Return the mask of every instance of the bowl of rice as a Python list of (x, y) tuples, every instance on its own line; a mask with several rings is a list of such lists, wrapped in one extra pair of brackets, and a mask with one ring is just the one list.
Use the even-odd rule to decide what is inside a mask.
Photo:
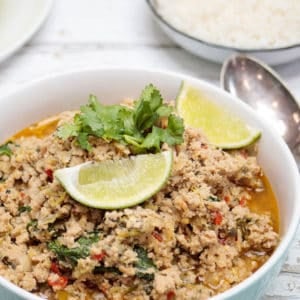
[(222, 63), (226, 58), (234, 53), (240, 52), (253, 55), (269, 64), (274, 65), (286, 63), (300, 57), (300, 1), (280, 0), (271, 1), (267, 0), (257, 1), (245, 0), (247, 1), (237, 1), (231, 0), (226, 2), (218, 0), (207, 1), (205, 0), (170, 1), (164, 0), (146, 0), (154, 17), (165, 33), (174, 41), (185, 49), (196, 55), (215, 62)]
[[(0, 228), (1, 232), (0, 255), (0, 298), (8, 300), (28, 299), (33, 300), (154, 299), (174, 299), (254, 300), (262, 296), (268, 285), (278, 274), (288, 253), (288, 249), (295, 235), (300, 217), (300, 190), (298, 169), (290, 151), (279, 135), (247, 105), (220, 89), (200, 80), (181, 74), (151, 70), (114, 68), (74, 71), (29, 83), (0, 99), (1, 106), (6, 108), (0, 111)], [(153, 100), (147, 107), (162, 97), (165, 101), (160, 112), (165, 116), (171, 101), (175, 99), (182, 82), (187, 82), (217, 104), (238, 116), (251, 127), (260, 129), (261, 138), (249, 149), (224, 150), (209, 143), (200, 129), (185, 126), (182, 140), (172, 147), (173, 155), (172, 171), (168, 180), (156, 193), (144, 202), (130, 207), (108, 210), (93, 208), (75, 201), (55, 177), (56, 170), (92, 161), (98, 162), (125, 159), (136, 154), (126, 143), (93, 135), (74, 135), (74, 121), (91, 121), (92, 127), (97, 129), (99, 109), (128, 116), (136, 106), (132, 99), (148, 102), (149, 97)], [(121, 120), (117, 116), (108, 120), (109, 134)], [(170, 127), (166, 120), (154, 123), (158, 132)], [(65, 128), (68, 137), (59, 136), (60, 128)], [(163, 144), (162, 151), (170, 150), (168, 144)], [(93, 111), (97, 96), (100, 102)], [(90, 103), (86, 104), (91, 93)]]

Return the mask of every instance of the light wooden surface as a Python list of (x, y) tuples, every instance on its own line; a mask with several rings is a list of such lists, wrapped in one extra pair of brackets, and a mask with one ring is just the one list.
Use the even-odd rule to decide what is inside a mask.
[[(18, 87), (24, 83), (52, 74), (82, 68), (116, 66), (126, 66), (163, 69), (184, 73), (198, 77), (218, 85), (219, 79), (220, 65), (205, 61), (186, 52), (177, 46), (164, 35), (154, 22), (144, 0), (55, 0), (52, 11), (47, 21), (37, 35), (32, 40), (13, 56), (0, 65), (0, 96)], [(278, 278), (271, 286), (263, 299), (285, 300), (292, 299), (300, 299), (300, 229), (289, 252), (288, 258)], [(288, 64), (277, 67), (276, 69), (286, 82), (296, 97), (300, 100), (300, 59)]]

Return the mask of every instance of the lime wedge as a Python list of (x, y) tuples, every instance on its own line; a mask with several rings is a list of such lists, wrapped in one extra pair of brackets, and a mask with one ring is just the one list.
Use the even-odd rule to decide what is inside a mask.
[(85, 205), (92, 207), (104, 209), (117, 209), (130, 207), (143, 202), (159, 191), (166, 182), (170, 174), (172, 165), (172, 151), (168, 150), (157, 154), (146, 154), (118, 160), (112, 160), (95, 163), (96, 162), (89, 162), (79, 165), (73, 167), (60, 169), (55, 171), (54, 175), (60, 182), (72, 198)]
[(176, 105), (179, 115), (183, 118), (186, 125), (190, 127), (203, 129), (202, 130), (211, 144), (224, 149), (236, 149), (249, 145), (258, 139), (261, 135), (260, 131), (251, 127), (235, 115), (220, 106), (207, 97), (205, 94), (198, 89), (188, 84), (187, 82), (183, 82), (176, 100)]

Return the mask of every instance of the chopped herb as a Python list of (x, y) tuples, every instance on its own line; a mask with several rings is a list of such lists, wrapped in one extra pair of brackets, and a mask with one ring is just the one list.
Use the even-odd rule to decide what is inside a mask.
[(151, 258), (148, 257), (148, 255), (147, 251), (143, 248), (139, 246), (135, 245), (134, 250), (137, 254), (138, 259), (136, 263), (135, 262), (135, 266), (137, 269), (136, 276), (139, 278), (144, 279), (148, 281), (152, 281), (154, 278), (154, 273), (148, 273), (147, 270), (151, 268), (156, 269), (156, 266)]
[(215, 202), (220, 202), (221, 200), (216, 196), (209, 196), (208, 199), (208, 201)]
[[(154, 152), (159, 152), (162, 144), (164, 142), (170, 145), (182, 144), (183, 140), (183, 135), (184, 129), (183, 120), (174, 114), (172, 107), (164, 104), (160, 91), (151, 84), (143, 90), (139, 99), (134, 104), (133, 108), (126, 107), (121, 105), (113, 105), (107, 106), (100, 104), (95, 96), (90, 96), (88, 104), (80, 108), (81, 112), (75, 115), (72, 123), (66, 124), (58, 128), (57, 136), (63, 139), (74, 137), (77, 141), (81, 148), (90, 151), (92, 147), (88, 140), (90, 136), (100, 137), (108, 141), (117, 141), (126, 145), (129, 145), (133, 152), (137, 153)], [(163, 119), (169, 120), (166, 128), (160, 127)]]
[(114, 267), (107, 267), (100, 265), (102, 266), (96, 266), (93, 271), (93, 274), (99, 274), (110, 273), (114, 273), (120, 275), (122, 274), (120, 270), (118, 268)]
[(63, 261), (68, 262), (73, 266), (77, 266), (78, 259), (87, 257), (89, 254), (89, 249), (85, 247), (80, 248), (82, 247), (69, 248), (63, 245), (61, 245), (56, 241), (52, 241), (48, 243), (48, 248), (52, 251), (57, 255), (58, 259)]
[(37, 229), (38, 222), (37, 219), (35, 219), (31, 220), (27, 225), (26, 228), (28, 232), (34, 231), (38, 230)]
[(249, 218), (241, 218), (243, 219), (238, 219), (237, 222), (237, 228), (240, 229), (242, 236), (243, 240), (244, 240), (249, 236), (250, 232), (249, 228), (248, 230), (248, 225), (251, 221), (251, 219)]
[(77, 241), (80, 246), (79, 247), (69, 248), (64, 245), (60, 245), (57, 241), (52, 241), (48, 243), (48, 248), (56, 254), (58, 259), (69, 263), (74, 267), (77, 265), (79, 259), (88, 257), (90, 254), (90, 246), (98, 241), (99, 241), (99, 236), (98, 232), (93, 232), (88, 235), (89, 236), (81, 237), (77, 240)]
[(58, 219), (58, 223), (57, 220), (53, 223), (49, 223), (48, 227), (48, 231), (50, 232), (52, 240), (60, 236), (65, 232), (66, 232), (66, 228), (64, 223), (63, 223), (59, 220)]
[(29, 212), (33, 209), (29, 206), (20, 206), (18, 209), (18, 210), (20, 214), (24, 212)]
[(99, 232), (97, 231), (95, 231), (90, 233), (86, 236), (81, 237), (75, 241), (78, 243), (78, 244), (84, 247), (88, 247), (95, 243), (99, 241)]
[(143, 279), (147, 281), (151, 281), (154, 280), (154, 273), (147, 273), (141, 272), (137, 272), (136, 275), (138, 278)]
[(7, 142), (7, 143), (0, 146), (0, 156), (2, 155), (6, 155), (10, 157), (12, 154), (13, 153), (9, 146), (9, 144), (13, 144), (11, 142)]

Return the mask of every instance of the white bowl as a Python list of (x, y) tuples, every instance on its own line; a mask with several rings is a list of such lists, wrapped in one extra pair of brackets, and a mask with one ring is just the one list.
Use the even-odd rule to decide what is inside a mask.
[[(4, 141), (17, 131), (32, 123), (65, 110), (75, 109), (86, 103), (89, 94), (97, 95), (100, 100), (105, 103), (115, 103), (120, 101), (125, 97), (138, 97), (140, 92), (145, 85), (151, 82), (160, 89), (165, 99), (174, 99), (182, 80), (187, 80), (217, 102), (236, 113), (251, 125), (259, 128), (262, 132), (262, 137), (259, 143), (259, 149), (258, 160), (271, 183), (279, 203), (281, 223), (281, 242), (269, 260), (251, 276), (233, 288), (213, 298), (215, 300), (252, 300), (257, 299), (261, 296), (272, 279), (277, 276), (283, 263), (292, 240), (295, 235), (300, 216), (300, 180), (296, 164), (288, 148), (279, 135), (247, 105), (220, 89), (200, 80), (179, 74), (146, 70), (120, 69), (99, 69), (97, 70), (83, 70), (54, 76), (28, 84), (13, 93), (0, 99), (0, 104), (2, 108), (0, 112), (0, 143)], [(31, 294), (0, 277), (0, 299), (13, 300), (22, 299), (43, 300), (39, 297)]]
[(20, 48), (34, 35), (44, 22), (49, 14), (54, 0), (29, 0), (25, 1), (13, 0), (1, 0), (0, 5), (1, 6), (0, 13), (0, 62), (4, 61), (7, 58), (14, 53)]
[(151, 0), (146, 0), (152, 12), (154, 18), (165, 33), (175, 42), (183, 48), (196, 55), (218, 63), (223, 63), (224, 60), (235, 53), (239, 53), (248, 54), (257, 58), (271, 65), (277, 65), (289, 62), (300, 57), (300, 43), (285, 47), (266, 49), (246, 49), (225, 46), (212, 43), (204, 40), (198, 39), (176, 28), (162, 17), (157, 10), (155, 5), (155, 1)]

